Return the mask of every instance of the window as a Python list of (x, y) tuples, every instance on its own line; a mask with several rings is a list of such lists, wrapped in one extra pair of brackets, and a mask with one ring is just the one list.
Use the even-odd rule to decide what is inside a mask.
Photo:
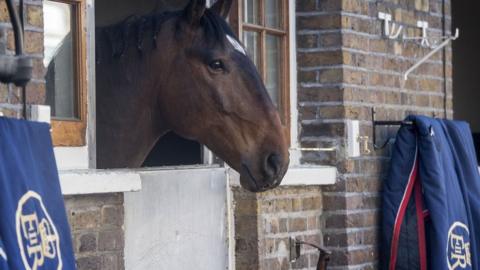
[(257, 67), (265, 83), (266, 88), (272, 100), (279, 110), (282, 120), (285, 125), (289, 126), (289, 60), (289, 50), (288, 46), (289, 42), (288, 1), (280, 0), (239, 0), (238, 5), (234, 5), (231, 15), (230, 21), (246, 48), (249, 56)]
[(44, 18), (44, 66), (46, 70), (46, 103), (51, 106), (53, 144), (57, 146), (78, 146), (85, 145), (86, 115), (86, 81), (85, 34), (83, 24), (84, 5), (82, 0), (44, 0), (43, 4)]

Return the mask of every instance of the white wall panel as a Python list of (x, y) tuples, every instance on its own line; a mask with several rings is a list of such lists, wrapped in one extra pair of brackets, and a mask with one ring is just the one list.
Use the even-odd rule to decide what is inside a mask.
[(204, 169), (172, 170), (163, 170), (140, 173), (142, 181), (142, 191), (125, 193), (125, 265), (127, 270), (146, 269), (160, 269), (177, 270), (188, 269), (223, 270), (227, 269), (228, 261), (226, 183), (225, 169), (220, 168), (208, 168)]

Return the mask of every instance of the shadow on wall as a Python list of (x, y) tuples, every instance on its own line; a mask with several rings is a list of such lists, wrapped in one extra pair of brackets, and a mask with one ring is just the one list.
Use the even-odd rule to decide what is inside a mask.
[(452, 64), (453, 62), (453, 106), (455, 119), (466, 121), (469, 123), (472, 130), (476, 149), (477, 159), (480, 155), (480, 110), (477, 103), (480, 99), (480, 76), (478, 76), (478, 69), (475, 68), (480, 61), (480, 40), (478, 37), (480, 33), (478, 26), (480, 23), (480, 17), (476, 14), (480, 8), (480, 1), (452, 1), (452, 19), (453, 25), (452, 29), (459, 28), (461, 32), (461, 38), (452, 43), (453, 55)]

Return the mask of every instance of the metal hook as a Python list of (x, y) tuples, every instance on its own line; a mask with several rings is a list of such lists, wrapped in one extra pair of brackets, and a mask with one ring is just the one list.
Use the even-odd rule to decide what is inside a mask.
[(378, 13), (378, 18), (384, 21), (383, 30), (383, 32), (384, 36), (390, 39), (395, 39), (399, 37), (403, 30), (403, 26), (392, 22), (392, 15), (387, 13), (381, 12)]
[(402, 25), (399, 25), (398, 29), (397, 29), (395, 34), (393, 34), (395, 31), (395, 27), (398, 26), (394, 23), (392, 23), (392, 26), (391, 33), (388, 37), (391, 39), (397, 39), (400, 35), (402, 33), (403, 27)]
[(320, 252), (318, 260), (316, 269), (319, 270), (326, 270), (328, 261), (330, 260), (330, 255), (331, 257), (332, 252), (321, 246), (294, 238), (295, 237), (290, 237), (290, 262), (295, 262), (301, 255), (301, 245), (306, 245), (315, 248)]
[(379, 126), (397, 126), (414, 125), (413, 121), (377, 121), (375, 118), (375, 109), (373, 106), (371, 110), (372, 120), (372, 135), (373, 145), (374, 149), (382, 149), (386, 147), (393, 139), (394, 138), (388, 138), (383, 144), (379, 145), (377, 145), (376, 131), (376, 127)]

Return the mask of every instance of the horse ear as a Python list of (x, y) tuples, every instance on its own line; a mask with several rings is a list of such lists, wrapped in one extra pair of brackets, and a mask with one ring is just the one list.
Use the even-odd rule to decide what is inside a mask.
[(232, 0), (217, 0), (213, 6), (210, 9), (217, 14), (225, 19), (228, 17), (232, 4)]
[(185, 11), (186, 19), (187, 19), (189, 23), (194, 24), (199, 22), (203, 15), (206, 9), (206, 0), (190, 0), (188, 4), (184, 10)]

